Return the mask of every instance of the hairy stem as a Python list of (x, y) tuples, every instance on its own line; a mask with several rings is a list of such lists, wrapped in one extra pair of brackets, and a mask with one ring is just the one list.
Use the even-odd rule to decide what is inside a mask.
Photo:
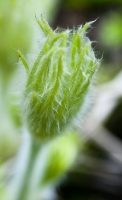
[[(32, 139), (34, 138), (29, 138), (31, 139), (30, 144), (28, 149), (28, 153), (25, 159), (23, 160), (20, 159), (20, 163), (21, 161), (23, 166), (24, 164), (25, 166), (19, 169), (21, 170), (22, 168), (22, 172), (20, 171), (18, 171), (20, 178), (19, 177), (19, 182), (18, 187), (15, 185), (16, 186), (15, 189), (16, 190), (14, 196), (13, 200), (29, 200), (28, 197), (30, 192), (33, 192), (31, 191), (30, 190), (30, 186), (32, 179), (31, 181), (32, 177), (32, 173), (35, 165), (36, 158), (41, 147), (40, 143), (37, 142), (39, 141)], [(23, 153), (24, 155), (24, 150)], [(17, 175), (18, 177), (18, 174)]]

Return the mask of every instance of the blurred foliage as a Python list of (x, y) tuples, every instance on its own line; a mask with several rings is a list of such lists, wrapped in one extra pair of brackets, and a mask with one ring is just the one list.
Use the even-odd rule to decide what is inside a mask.
[(0, 196), (2, 200), (3, 198), (3, 197), (5, 193), (4, 180), (5, 172), (5, 168), (6, 167), (2, 166), (0, 168)]
[(102, 63), (100, 68), (98, 72), (96, 81), (97, 85), (99, 85), (103, 83), (108, 82), (114, 78), (119, 72), (120, 70), (120, 66), (116, 65), (113, 65), (105, 62), (103, 63)]
[(9, 112), (7, 108), (7, 104), (5, 103), (6, 104), (1, 103), (1, 100), (0, 102), (0, 112), (1, 110), (0, 117), (0, 164), (2, 163), (11, 157), (15, 154), (18, 148), (19, 143), (19, 139), (17, 133), (18, 131), (16, 127), (15, 128), (15, 123), (13, 123), (13, 120), (10, 113)]
[(74, 0), (76, 1), (72, 0), (63, 0), (64, 4), (72, 8), (77, 8), (75, 9), (83, 8), (81, 9), (88, 7), (98, 7), (102, 6), (103, 7), (107, 6), (111, 4), (111, 5), (120, 4), (121, 6), (122, 2), (121, 0), (115, 0), (117, 1), (111, 0), (98, 0), (100, 1), (96, 0)]
[(109, 13), (106, 17), (102, 19), (102, 22), (99, 29), (99, 33), (101, 41), (100, 41), (102, 45), (103, 45), (110, 48), (121, 47), (122, 47), (122, 14), (114, 12), (115, 13)]
[(25, 4), (23, 4), (23, 1), (13, 1), (11, 0), (7, 1), (1, 0), (0, 3), (0, 27), (1, 31), (0, 38), (1, 38), (0, 43), (0, 69), (2, 73), (2, 75), (5, 80), (6, 81), (13, 72), (14, 69), (15, 71), (17, 60), (18, 60), (18, 56), (15, 50), (15, 49), (22, 48), (22, 49), (25, 53), (28, 52), (31, 45), (33, 32), (32, 31), (31, 24), (27, 22), (29, 18), (28, 13), (31, 14), (27, 8)]
[(106, 12), (100, 21), (99, 25), (98, 26), (98, 32), (97, 34), (99, 42), (99, 50), (104, 53), (103, 54), (102, 65), (100, 70), (98, 73), (99, 84), (104, 82), (109, 81), (114, 78), (121, 69), (122, 58), (121, 53), (122, 55), (122, 15), (120, 11), (122, 9), (120, 8), (119, 12), (115, 11), (110, 11)]
[(21, 109), (19, 103), (20, 105), (19, 98), (18, 99), (17, 95), (11, 95), (9, 99), (8, 108), (9, 113), (11, 114), (11, 118), (12, 118), (14, 123), (16, 127), (21, 127), (23, 122), (22, 117)]
[(54, 10), (55, 4), (58, 0), (53, 0), (52, 4), (47, 0), (46, 1), (36, 0), (36, 4), (34, 0), (6, 0), (8, 1), (1, 0), (0, 3), (0, 56), (0, 73), (2, 73), (2, 79), (4, 82), (4, 87), (7, 82), (15, 70), (17, 65), (16, 64), (18, 61), (18, 57), (17, 52), (18, 48), (21, 49), (24, 54), (29, 53), (30, 51), (31, 46), (34, 44), (37, 33), (37, 26), (35, 26), (35, 20), (34, 18), (35, 14), (38, 15), (42, 14), (44, 12), (47, 18), (51, 20), (50, 16), (51, 14), (53, 19), (54, 14), (56, 11)]

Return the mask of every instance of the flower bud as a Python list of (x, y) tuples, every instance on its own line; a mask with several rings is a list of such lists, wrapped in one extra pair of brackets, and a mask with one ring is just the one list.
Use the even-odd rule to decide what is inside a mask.
[(79, 139), (77, 132), (73, 130), (74, 131), (67, 132), (67, 133), (62, 135), (54, 140), (48, 144), (48, 152), (46, 165), (44, 166), (44, 170), (41, 179), (40, 184), (41, 188), (43, 185), (43, 187), (48, 185), (51, 184), (51, 185), (55, 183), (59, 180), (61, 179), (61, 178), (65, 173), (65, 172), (69, 170), (69, 169), (73, 164), (76, 158), (76, 156), (79, 150), (79, 146), (81, 145), (81, 141)]
[(37, 18), (37, 21), (40, 26), (46, 37), (46, 40), (41, 48), (40, 52), (36, 60), (31, 69), (28, 66), (28, 65), (19, 51), (19, 54), (23, 63), (26, 68), (27, 72), (27, 80), (25, 92), (25, 109), (27, 120), (28, 126), (30, 131), (33, 136), (38, 137), (42, 139), (46, 139), (54, 136), (59, 134), (67, 128), (73, 121), (76, 117), (80, 110), (84, 102), (85, 98), (88, 93), (93, 77), (99, 64), (95, 57), (94, 53), (92, 49), (90, 40), (86, 36), (86, 30), (90, 25), (90, 23), (86, 23), (83, 27), (81, 26), (76, 30), (65, 30), (61, 32), (53, 31), (43, 17), (42, 17), (40, 22)]

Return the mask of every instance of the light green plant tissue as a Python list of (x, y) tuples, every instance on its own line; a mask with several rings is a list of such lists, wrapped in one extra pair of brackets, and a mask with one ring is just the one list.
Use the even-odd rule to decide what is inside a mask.
[(29, 66), (20, 52), (18, 52), (21, 59), (26, 69), (27, 73), (27, 78), (24, 96), (24, 111), (29, 129), (30, 133), (35, 137), (40, 138), (40, 140), (47, 139), (57, 135), (60, 135), (64, 130), (73, 125), (73, 121), (77, 116), (82, 107), (88, 93), (95, 73), (99, 65), (99, 61), (95, 57), (95, 55), (91, 45), (91, 41), (86, 36), (86, 31), (89, 27), (91, 23), (86, 23), (83, 27), (81, 26), (77, 29), (60, 31), (58, 30), (53, 31), (42, 16), (40, 22), (37, 18), (37, 21), (42, 30), (45, 35), (45, 41), (40, 50), (39, 54), (33, 65)]

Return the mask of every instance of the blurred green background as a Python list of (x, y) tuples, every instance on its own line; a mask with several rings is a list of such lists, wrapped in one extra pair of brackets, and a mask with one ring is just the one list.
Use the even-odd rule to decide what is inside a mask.
[[(21, 91), (23, 87), (24, 77), (23, 71), (17, 53), (18, 48), (25, 55), (30, 63), (33, 62), (32, 52), (36, 55), (39, 47), (44, 38), (35, 20), (35, 14), (39, 18), (42, 13), (49, 23), (54, 29), (58, 27), (62, 29), (76, 27), (88, 21), (92, 21), (96, 20), (92, 25), (87, 34), (93, 42), (92, 45), (96, 53), (96, 57), (101, 60), (101, 66), (98, 72), (93, 93), (90, 97), (89, 108), (84, 120), (81, 119), (80, 140), (85, 142), (80, 144), (74, 139), (60, 139), (66, 141), (61, 143), (60, 149), (54, 144), (46, 170), (44, 180), (46, 181), (49, 176), (55, 180), (56, 176), (60, 177), (57, 182), (55, 189), (50, 189), (50, 184), (43, 199), (48, 200), (64, 200), (68, 199), (73, 200), (122, 200), (122, 1), (120, 0), (44, 0), (6, 0), (1, 0), (0, 3), (0, 193), (1, 199), (6, 192), (6, 188), (8, 183), (11, 178), (13, 172), (9, 166), (14, 166), (15, 162), (14, 159), (22, 142), (22, 133), (24, 120), (22, 116), (21, 99)], [(77, 151), (79, 151), (75, 163), (65, 176), (62, 175), (67, 171), (73, 161)], [(67, 159), (62, 160), (59, 155)]]

